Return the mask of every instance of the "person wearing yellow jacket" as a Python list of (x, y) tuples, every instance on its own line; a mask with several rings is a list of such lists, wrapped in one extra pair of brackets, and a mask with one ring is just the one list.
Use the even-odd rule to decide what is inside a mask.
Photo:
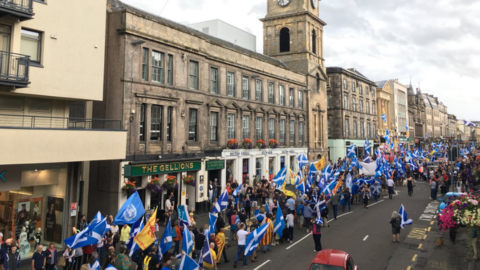
[(126, 241), (128, 240), (130, 235), (131, 229), (126, 223), (121, 230), (120, 241), (121, 244), (124, 245), (125, 245)]

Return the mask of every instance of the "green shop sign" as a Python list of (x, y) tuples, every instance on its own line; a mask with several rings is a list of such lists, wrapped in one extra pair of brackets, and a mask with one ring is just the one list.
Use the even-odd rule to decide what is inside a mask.
[(185, 162), (161, 163), (155, 164), (133, 165), (124, 165), (124, 177), (131, 177), (147, 175), (160, 174), (164, 174), (171, 173), (189, 171), (197, 171), (201, 169), (201, 161), (187, 161)]
[(225, 167), (225, 160), (211, 160), (206, 162), (206, 170), (215, 170), (224, 169)]

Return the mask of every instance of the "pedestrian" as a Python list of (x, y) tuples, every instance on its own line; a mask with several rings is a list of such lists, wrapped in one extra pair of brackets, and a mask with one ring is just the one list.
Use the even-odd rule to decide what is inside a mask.
[(178, 220), (176, 221), (175, 221), (173, 230), (172, 231), (172, 237), (175, 244), (174, 247), (173, 256), (174, 256), (180, 253), (180, 243), (182, 240), (182, 234), (180, 229)]
[(360, 202), (359, 198), (360, 188), (358, 182), (359, 181), (355, 182), (354, 182), (352, 186), (353, 203), (354, 204), (358, 204)]
[[(250, 227), (250, 232), (252, 232), (256, 230), (259, 226), (257, 220), (253, 220), (252, 223), (252, 225)], [(251, 262), (256, 262), (257, 254), (256, 250), (258, 249), (255, 249), (252, 254)]]
[(247, 264), (247, 256), (244, 255), (247, 235), (251, 234), (249, 232), (245, 231), (245, 224), (241, 223), (239, 225), (239, 229), (237, 233), (238, 248), (237, 251), (236, 257), (234, 263), (234, 268), (236, 268), (238, 260), (242, 257), (243, 257), (243, 266), (245, 267)]
[(457, 181), (457, 192), (461, 193), (462, 191), (462, 186), (461, 181)]
[(127, 253), (127, 250), (125, 246), (121, 246), (119, 249), (119, 254), (116, 256), (115, 261), (115, 267), (119, 270), (129, 270), (131, 265), (131, 261)]
[(238, 225), (236, 221), (237, 219), (237, 211), (235, 210), (233, 210), (233, 212), (231, 216), (230, 217), (230, 238), (229, 236), (230, 241), (236, 240), (235, 239), (236, 234), (237, 236)]
[(194, 259), (198, 260), (205, 241), (206, 237), (204, 234), (204, 228), (200, 226), (199, 233), (195, 235), (194, 241), (195, 245), (194, 255)]
[(387, 180), (387, 185), (388, 189), (389, 199), (393, 199), (394, 189), (394, 183), (393, 178), (392, 180), (391, 178)]
[(215, 244), (214, 243), (210, 243), (209, 246), (212, 259), (212, 264), (205, 262), (203, 262), (203, 266), (208, 269), (217, 269), (217, 252), (213, 249), (215, 248)]
[(372, 187), (371, 186), (372, 194), (374, 197), (375, 202), (379, 202), (378, 201), (381, 191), (381, 185), (376, 181), (374, 181), (374, 183)]
[(267, 230), (260, 242), (260, 243), (263, 247), (263, 252), (266, 253), (266, 251), (270, 251), (271, 249), (272, 242), (274, 241), (273, 234), (274, 230), (272, 216), (271, 214), (267, 214), (267, 215), (265, 218), (265, 224), (270, 224), (268, 225), (267, 226)]
[(321, 212), (321, 217), (323, 220), (323, 227), (329, 227), (328, 220), (328, 215), (329, 211), (327, 205)]
[[(67, 248), (63, 254), (66, 260), (66, 266), (65, 264), (64, 270), (71, 270), (75, 262), (74, 258), (75, 254), (75, 250), (68, 247)], [(32, 269), (35, 270), (39, 270), (43, 269), (43, 267), (39, 268), (41, 269), (33, 268), (33, 261), (32, 262)], [(35, 260), (36, 259), (32, 257), (33, 260)], [(34, 254), (34, 255), (35, 256), (37, 253)], [(40, 258), (39, 256), (36, 257)], [(38, 247), (37, 248), (38, 250)]]
[(413, 192), (413, 186), (414, 188), (413, 181), (412, 177), (409, 177), (407, 180), (408, 195), (411, 196), (412, 196)]
[(338, 212), (338, 206), (340, 199), (340, 192), (336, 192), (331, 198), (331, 203), (333, 211), (333, 215), (335, 221), (336, 220)]
[(475, 259), (475, 261), (478, 257), (478, 232), (476, 228), (472, 228), (472, 239), (473, 255), (473, 259)]
[(288, 230), (288, 240), (291, 244), (293, 240), (294, 226), (294, 215), (293, 215), (291, 210), (287, 209), (288, 213), (285, 219), (286, 226)]
[(46, 270), (54, 270), (57, 263), (57, 250), (55, 247), (55, 243), (53, 242), (51, 242), (48, 247), (45, 251), (46, 262), (45, 267)]
[(89, 270), (100, 270), (100, 264), (98, 260), (98, 254), (95, 250), (94, 252), (92, 252), (91, 256), (88, 262)]
[(382, 192), (381, 196), (383, 197), (388, 195), (387, 186), (386, 180), (385, 180), (383, 176), (382, 177), (381, 182), (382, 180), (381, 189), (382, 187)]
[(122, 246), (125, 245), (126, 241), (128, 240), (130, 236), (131, 228), (126, 224), (125, 224), (122, 229), (120, 235), (120, 243)]
[[(2, 266), (4, 270), (18, 270), (20, 266), (21, 258), (20, 254), (17, 249), (17, 247), (14, 243), (14, 245), (11, 245), (10, 249), (4, 254), (2, 256), (4, 261)], [(32, 260), (32, 265), (35, 263)], [(33, 269), (35, 268), (32, 266), (32, 270)]]
[(246, 225), (247, 217), (247, 216), (246, 212), (244, 208), (243, 207), (240, 211), (240, 213), (238, 215), (240, 222), (244, 223), (246, 227), (245, 229), (247, 230), (248, 229)]
[(364, 204), (364, 208), (368, 209), (368, 203), (370, 196), (370, 190), (367, 184), (363, 184), (363, 186), (361, 192)]
[(446, 182), (443, 182), (440, 187), (440, 190), (442, 198), (444, 197), (447, 192), (447, 187), (445, 183)]
[[(350, 190), (347, 186), (343, 192), (344, 200), (344, 202), (342, 206), (343, 212), (345, 212), (345, 209), (348, 204), (348, 210), (350, 213), (351, 209), (351, 195)], [(308, 233), (308, 230), (307, 231)]]
[(431, 194), (431, 198), (432, 200), (436, 200), (437, 193), (436, 189), (437, 185), (437, 183), (432, 175), (432, 179), (430, 183)]
[(310, 225), (311, 227), (311, 222), (313, 211), (310, 205), (305, 202), (304, 205), (304, 215), (306, 228), (306, 232), (309, 233)]
[(400, 216), (397, 211), (393, 211), (391, 218), (390, 223), (392, 227), (392, 232), (393, 238), (392, 242), (399, 242), (399, 236), (401, 228), (401, 220)]
[(303, 203), (299, 203), (296, 209), (297, 220), (299, 225), (299, 229), (301, 230), (304, 223), (304, 208), (305, 210), (304, 201)]
[(153, 246), (151, 249), (151, 251), (148, 255), (147, 254), (143, 260), (143, 270), (156, 270), (160, 265), (160, 263), (158, 259), (157, 250), (157, 246)]
[(322, 250), (321, 239), (321, 230), (322, 224), (319, 219), (318, 221), (316, 218), (311, 220), (312, 226), (312, 234), (314, 241), (315, 245), (315, 249), (314, 251), (318, 252)]
[(231, 262), (227, 259), (226, 248), (227, 250), (226, 242), (226, 238), (224, 232), (225, 229), (224, 228), (220, 228), (218, 233), (215, 237), (215, 240), (217, 244), (218, 249), (217, 258), (217, 264), (220, 264), (220, 261), (223, 253), (224, 262), (226, 263)]
[(251, 204), (250, 195), (247, 194), (244, 200), (245, 209), (246, 215), (248, 218), (249, 220), (251, 217)]

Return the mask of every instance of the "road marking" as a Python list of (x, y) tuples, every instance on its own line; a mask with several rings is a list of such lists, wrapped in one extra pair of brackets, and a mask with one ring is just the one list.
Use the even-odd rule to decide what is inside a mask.
[(431, 229), (431, 227), (428, 227), (428, 231), (432, 230)]
[(425, 229), (421, 228), (413, 228), (407, 236), (409, 238), (417, 239), (420, 240), (424, 237), (425, 233)]
[(312, 234), (310, 233), (309, 233), (302, 238), (285, 249), (289, 250), (287, 249), (289, 249), (300, 242)]
[(425, 240), (427, 236), (428, 235), (424, 235), (423, 240)]
[(407, 270), (410, 270), (411, 268), (411, 266), (409, 266), (408, 265)]
[(426, 214), (422, 214), (419, 219), (419, 220), (426, 221), (431, 221), (434, 216), (435, 215)]
[(366, 237), (362, 240), (365, 241), (366, 241), (366, 240), (369, 236), (370, 235), (366, 235)]
[(367, 206), (370, 207), (374, 205), (384, 201), (385, 200), (380, 200), (382, 201), (379, 201), (370, 205)]
[(418, 249), (421, 249), (422, 248), (422, 244), (419, 244)]
[(434, 223), (434, 221), (432, 221), (431, 220), (430, 225), (433, 225)]
[(269, 260), (266, 261), (254, 269), (255, 270), (257, 270), (269, 262), (271, 261)]
[(417, 257), (417, 254), (415, 254), (412, 259), (413, 263), (416, 259)]
[[(348, 212), (341, 215), (338, 215), (337, 218), (339, 218), (348, 214), (350, 214), (354, 212), (352, 211), (350, 212)], [(335, 220), (336, 219), (332, 219), (328, 221), (327, 220), (327, 224)]]

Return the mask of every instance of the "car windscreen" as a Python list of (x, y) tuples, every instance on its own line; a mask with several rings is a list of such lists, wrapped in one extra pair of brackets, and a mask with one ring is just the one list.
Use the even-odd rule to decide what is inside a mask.
[(344, 270), (344, 268), (340, 266), (335, 266), (329, 265), (319, 264), (313, 263), (309, 269), (310, 270)]

